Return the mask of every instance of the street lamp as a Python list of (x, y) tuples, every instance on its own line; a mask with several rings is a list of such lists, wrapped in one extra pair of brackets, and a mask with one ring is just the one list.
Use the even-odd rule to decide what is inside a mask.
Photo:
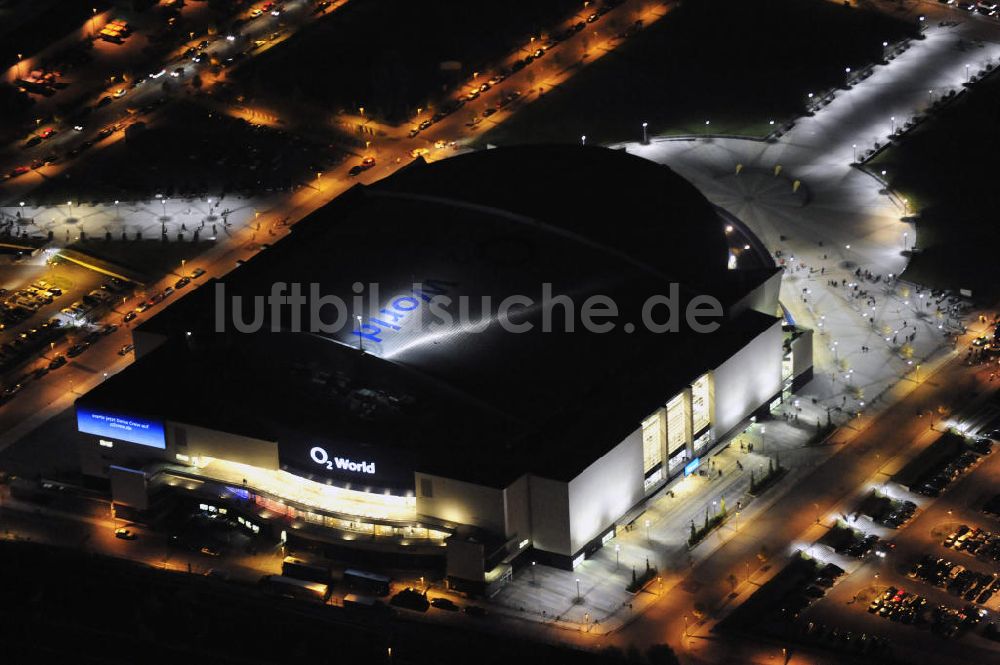
[(581, 599), (580, 586), (580, 580), (581, 579), (577, 578), (575, 579), (576, 585), (577, 595), (577, 599)]
[(707, 120), (705, 122), (705, 134), (707, 138), (709, 131), (710, 122), (711, 121)]
[(969, 82), (970, 80), (970, 66), (969, 64), (965, 64), (965, 71), (966, 81)]
[(904, 232), (903, 235), (903, 249), (905, 253), (907, 246), (908, 232)]
[(643, 144), (649, 144), (648, 135), (648, 125), (647, 121), (642, 123), (643, 137)]
[(857, 144), (852, 144), (853, 154), (853, 163), (857, 163), (858, 159), (857, 158)]
[(644, 522), (645, 530), (646, 528), (647, 542), (651, 541), (650, 540), (650, 528), (651, 522), (648, 518)]
[(616, 570), (619, 568), (620, 564), (620, 544), (616, 543), (614, 548), (616, 556)]
[(581, 135), (581, 145), (584, 145), (585, 147), (586, 137), (587, 139), (586, 135)]
[(92, 37), (96, 37), (96, 25), (95, 21), (96, 21), (97, 8), (92, 8), (91, 26), (92, 28)]
[(363, 352), (364, 351), (363, 344), (363, 338), (361, 334), (362, 330), (362, 318), (359, 314), (355, 316), (358, 326), (358, 332), (359, 350)]
[(536, 585), (535, 568), (536, 562), (532, 560), (531, 564), (531, 568), (530, 568), (532, 580), (532, 585)]
[(69, 211), (68, 215), (68, 219), (71, 219), (73, 214), (72, 209), (72, 201), (68, 201), (67, 204)]
[(890, 135), (896, 134), (895, 133), (896, 129), (895, 124), (895, 118), (894, 116), (890, 116), (891, 126), (891, 130)]
[(116, 210), (116, 219), (120, 219), (120, 215), (119, 200), (115, 200), (114, 203)]
[(22, 62), (23, 54), (19, 53), (17, 55), (18, 62), (17, 65), (17, 73), (19, 79), (23, 79)]
[(852, 71), (850, 67), (846, 67), (845, 70), (845, 85), (850, 85), (851, 81), (851, 71)]

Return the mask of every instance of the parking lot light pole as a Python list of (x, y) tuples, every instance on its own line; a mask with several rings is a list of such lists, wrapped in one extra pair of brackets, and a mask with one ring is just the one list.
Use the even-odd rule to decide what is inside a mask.
[(577, 600), (581, 598), (580, 587), (580, 580), (581, 579), (577, 578), (575, 579), (577, 595), (576, 593)]
[(894, 116), (890, 116), (891, 127), (890, 136), (895, 134), (896, 128), (895, 122), (895, 118)]
[(966, 82), (970, 82), (970, 66), (969, 64), (965, 64), (965, 74)]
[(857, 158), (857, 144), (855, 143), (856, 144), (852, 144), (853, 154), (853, 163), (857, 163), (858, 159)]
[(72, 207), (72, 201), (68, 201), (67, 204), (69, 210), (68, 219), (72, 219), (73, 212)]
[(616, 555), (616, 570), (619, 569), (620, 565), (620, 544), (616, 543), (614, 548)]
[(586, 142), (586, 135), (581, 135), (581, 145), (585, 146)]
[(643, 144), (647, 144), (647, 146), (649, 142), (648, 137), (648, 125), (647, 121), (642, 123), (643, 137)]

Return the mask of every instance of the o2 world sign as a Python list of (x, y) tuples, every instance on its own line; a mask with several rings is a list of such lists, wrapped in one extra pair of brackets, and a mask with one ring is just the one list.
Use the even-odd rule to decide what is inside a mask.
[(324, 448), (316, 446), (310, 450), (310, 456), (315, 463), (324, 467), (329, 470), (342, 470), (356, 473), (375, 474), (375, 462), (356, 462), (349, 459), (335, 456), (331, 457), (328, 452)]

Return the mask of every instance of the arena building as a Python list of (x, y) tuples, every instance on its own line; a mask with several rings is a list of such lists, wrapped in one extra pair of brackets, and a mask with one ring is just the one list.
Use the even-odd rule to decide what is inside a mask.
[[(429, 164), (420, 160), (372, 186), (357, 186), (295, 225), (290, 234), (218, 280), (202, 285), (135, 329), (136, 362), (77, 401), (82, 469), (86, 475), (110, 478), (114, 500), (124, 508), (143, 511), (166, 495), (239, 514), (246, 527), (309, 541), (334, 559), (361, 559), (387, 567), (432, 567), (446, 573), (452, 586), (482, 592), (496, 588), (526, 559), (570, 569), (601, 547), (654, 495), (774, 405), (811, 374), (811, 336), (782, 320), (778, 299), (781, 271), (751, 232), (667, 168), (619, 151), (586, 147), (524, 147), (476, 152)], [(305, 285), (348, 302), (347, 325), (318, 331), (279, 307), (257, 306), (279, 283)], [(640, 322), (650, 298), (667, 294), (684, 306), (719, 302), (711, 333), (682, 321), (676, 332), (654, 332)], [(583, 304), (596, 294), (611, 300), (618, 311), (610, 330), (587, 330), (580, 324)], [(451, 298), (441, 309), (456, 320), (444, 324), (421, 317), (434, 295)], [(498, 314), (482, 302), (485, 295), (497, 302), (516, 294), (535, 303)], [(464, 296), (474, 303), (469, 318), (455, 311)], [(511, 333), (504, 324), (530, 324), (531, 330)]]

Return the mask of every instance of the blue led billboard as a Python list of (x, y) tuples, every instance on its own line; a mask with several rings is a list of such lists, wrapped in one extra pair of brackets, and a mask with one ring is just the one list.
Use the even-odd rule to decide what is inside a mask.
[(110, 439), (129, 442), (155, 448), (166, 449), (163, 423), (134, 417), (98, 412), (82, 406), (77, 406), (77, 413), (78, 431), (89, 434)]

